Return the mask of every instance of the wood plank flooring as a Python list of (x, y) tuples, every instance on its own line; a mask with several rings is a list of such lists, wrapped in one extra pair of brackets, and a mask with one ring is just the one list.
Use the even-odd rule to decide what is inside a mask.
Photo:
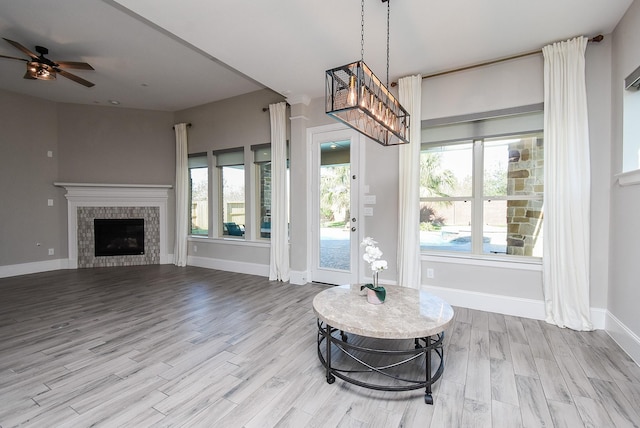
[(0, 279), (0, 427), (184, 427), (635, 427), (640, 426), (640, 368), (602, 331), (583, 333), (557, 328), (543, 322), (459, 308), (445, 340), (445, 373), (434, 387), (434, 406), (424, 404), (422, 390), (399, 393), (372, 391), (338, 381), (328, 385), (316, 354), (316, 325), (310, 301), (326, 286), (270, 283), (266, 278), (191, 267), (183, 268), (167, 265), (59, 271)]

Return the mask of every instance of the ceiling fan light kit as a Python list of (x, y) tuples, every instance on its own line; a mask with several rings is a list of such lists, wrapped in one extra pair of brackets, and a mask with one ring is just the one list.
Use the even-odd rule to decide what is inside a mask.
[[(361, 60), (353, 63), (327, 70), (325, 76), (325, 109), (326, 113), (384, 146), (388, 146), (409, 143), (409, 134), (410, 116), (388, 89), (363, 61), (364, 51), (364, 0), (361, 0)], [(389, 0), (381, 0), (387, 3), (387, 84), (388, 86), (389, 54)]]
[(28, 79), (49, 80), (56, 80), (56, 73), (54, 69), (46, 64), (42, 64), (34, 61), (29, 61), (31, 62), (27, 62), (27, 71), (24, 77)]
[(55, 80), (57, 73), (75, 82), (87, 87), (91, 87), (95, 84), (65, 70), (66, 68), (88, 70), (95, 70), (92, 66), (85, 62), (63, 61), (55, 62), (44, 56), (49, 52), (47, 48), (40, 46), (36, 46), (36, 54), (17, 42), (4, 38), (7, 42), (31, 58), (29, 59), (0, 55), (1, 58), (25, 61), (27, 69), (23, 79), (36, 80)]

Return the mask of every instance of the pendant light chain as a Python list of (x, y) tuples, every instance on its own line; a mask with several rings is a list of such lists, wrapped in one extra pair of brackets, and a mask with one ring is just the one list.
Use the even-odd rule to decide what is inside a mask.
[(361, 61), (364, 61), (364, 0), (361, 0)]
[(389, 47), (390, 31), (389, 33), (390, 12), (390, 1), (392, 0), (386, 0), (387, 2), (387, 55), (387, 66), (386, 83), (387, 89), (389, 86), (389, 56), (390, 58), (389, 51), (390, 51)]

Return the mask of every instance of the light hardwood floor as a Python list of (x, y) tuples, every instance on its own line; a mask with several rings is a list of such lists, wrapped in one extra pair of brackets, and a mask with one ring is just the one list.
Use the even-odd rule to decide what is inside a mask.
[(434, 406), (424, 404), (422, 391), (394, 393), (366, 390), (338, 380), (328, 385), (316, 354), (316, 324), (311, 305), (312, 297), (326, 286), (271, 283), (264, 278), (192, 267), (182, 268), (165, 265), (60, 271), (0, 279), (0, 426), (67, 427), (109, 426), (278, 427), (617, 427), (640, 426), (640, 368), (602, 331), (583, 333), (560, 329), (538, 321), (459, 308), (445, 339), (445, 372), (434, 388)]

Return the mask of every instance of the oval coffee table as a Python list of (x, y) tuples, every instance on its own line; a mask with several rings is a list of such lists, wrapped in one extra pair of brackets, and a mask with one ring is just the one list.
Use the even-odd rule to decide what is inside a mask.
[[(431, 385), (440, 378), (444, 369), (443, 347), (444, 331), (452, 321), (454, 312), (450, 305), (443, 300), (424, 291), (398, 286), (385, 286), (387, 291), (386, 300), (383, 304), (375, 305), (367, 302), (366, 294), (357, 284), (333, 287), (325, 290), (316, 295), (313, 301), (313, 308), (318, 320), (317, 350), (319, 359), (325, 368), (327, 382), (332, 384), (337, 376), (347, 382), (371, 389), (389, 391), (406, 391), (425, 388), (425, 403), (433, 404)], [(407, 377), (405, 373), (398, 371), (401, 366), (409, 366), (409, 374), (415, 364), (424, 365), (424, 371), (419, 378)], [(439, 358), (439, 364), (434, 374), (431, 369), (433, 353)], [(349, 343), (348, 333), (362, 337)], [(378, 380), (373, 384), (372, 377)]]

